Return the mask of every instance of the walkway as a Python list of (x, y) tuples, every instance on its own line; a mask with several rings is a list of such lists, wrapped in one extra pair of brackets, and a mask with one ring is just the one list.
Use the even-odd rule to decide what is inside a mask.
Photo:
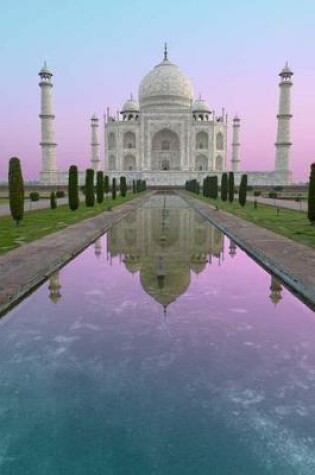
[(305, 300), (311, 308), (315, 309), (315, 250), (309, 247), (294, 241), (223, 211), (214, 209), (212, 206), (197, 199), (192, 196), (181, 192), (181, 196), (200, 214), (207, 220), (212, 223), (235, 242), (242, 249), (264, 267), (278, 277), (293, 291)]
[(255, 200), (259, 203), (274, 206), (281, 208), (285, 208), (299, 211), (303, 211), (306, 212), (307, 210), (307, 203), (308, 202), (304, 201), (297, 202), (293, 200), (285, 200), (260, 197), (248, 196), (247, 194), (247, 201), (249, 201), (254, 202)]
[[(25, 202), (24, 211), (28, 211), (32, 210), (49, 208), (50, 206), (50, 200), (48, 199), (40, 199), (40, 200), (36, 202), (32, 202), (28, 200), (25, 200)], [(10, 215), (10, 211), (9, 204), (1, 204), (0, 207), (0, 216)], [(57, 201), (57, 205), (67, 204), (68, 200), (67, 198), (58, 198)]]

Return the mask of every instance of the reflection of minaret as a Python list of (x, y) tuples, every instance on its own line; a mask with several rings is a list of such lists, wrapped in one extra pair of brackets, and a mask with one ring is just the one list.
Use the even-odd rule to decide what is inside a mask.
[(269, 296), (270, 300), (275, 304), (273, 305), (277, 305), (282, 298), (281, 291), (282, 293), (283, 288), (279, 280), (272, 276), (271, 279), (271, 283), (270, 288), (271, 292)]
[(59, 273), (58, 271), (55, 273), (50, 277), (49, 284), (48, 288), (50, 292), (49, 297), (54, 303), (58, 303), (56, 302), (61, 298), (61, 294), (60, 291), (61, 285), (59, 281)]
[(95, 254), (96, 256), (100, 256), (102, 251), (102, 249), (101, 238), (100, 238), (96, 240), (94, 244)]
[(233, 241), (234, 240), (230, 240), (229, 249), (229, 255), (233, 258), (236, 254), (237, 247)]

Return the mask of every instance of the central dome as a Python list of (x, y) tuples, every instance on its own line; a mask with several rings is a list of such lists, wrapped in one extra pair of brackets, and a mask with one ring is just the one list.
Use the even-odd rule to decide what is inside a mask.
[(178, 66), (168, 60), (167, 55), (166, 54), (164, 60), (156, 66), (144, 77), (139, 87), (139, 98), (140, 106), (172, 105), (184, 107), (190, 107), (193, 99), (193, 88), (189, 80), (178, 67)]

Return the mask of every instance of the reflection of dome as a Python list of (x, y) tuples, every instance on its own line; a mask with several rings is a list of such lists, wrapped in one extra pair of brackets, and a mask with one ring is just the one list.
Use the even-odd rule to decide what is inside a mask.
[(171, 105), (178, 105), (190, 107), (193, 99), (193, 89), (191, 83), (178, 67), (178, 66), (168, 60), (166, 52), (164, 61), (160, 63), (143, 78), (139, 88), (139, 99), (141, 106), (164, 104)]
[(208, 262), (205, 256), (194, 256), (192, 259), (190, 266), (191, 270), (196, 274), (201, 274), (201, 273), (205, 268)]
[(165, 274), (163, 280), (163, 285), (161, 285), (161, 276), (159, 276), (154, 266), (146, 264), (142, 266), (140, 273), (140, 281), (144, 290), (159, 303), (163, 305), (168, 305), (176, 300), (181, 295), (185, 293), (190, 283), (190, 272), (188, 266), (172, 265), (175, 263), (170, 263), (170, 265), (166, 262)]
[(126, 255), (124, 261), (125, 266), (128, 270), (129, 272), (134, 274), (135, 273), (139, 272), (141, 267), (141, 262), (138, 256), (130, 255)]

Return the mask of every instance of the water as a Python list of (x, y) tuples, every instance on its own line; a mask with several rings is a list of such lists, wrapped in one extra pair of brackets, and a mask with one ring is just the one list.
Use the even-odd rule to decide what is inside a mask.
[(315, 315), (218, 231), (200, 218), (177, 197), (154, 196), (146, 206), (120, 223), (63, 269), (0, 321), (0, 475), (121, 475), (306, 475), (315, 473)]

